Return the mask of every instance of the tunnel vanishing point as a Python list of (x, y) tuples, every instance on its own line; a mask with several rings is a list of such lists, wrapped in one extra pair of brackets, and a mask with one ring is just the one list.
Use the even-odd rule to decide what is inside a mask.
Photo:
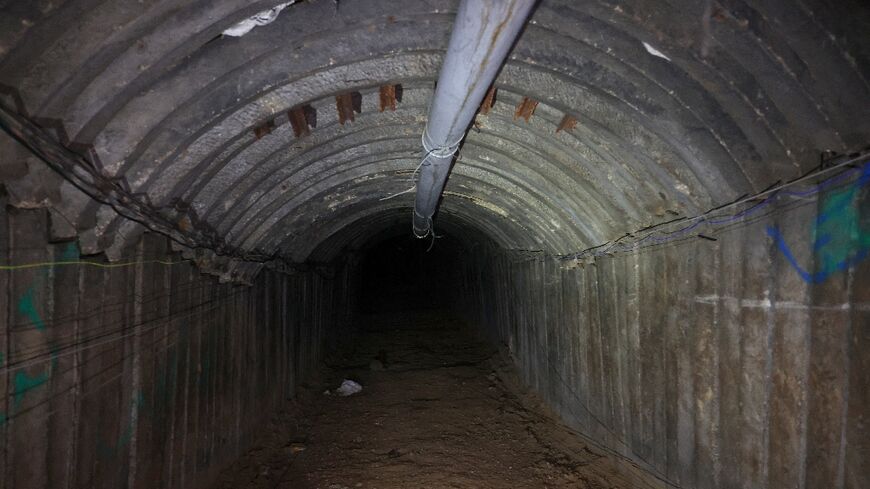
[[(523, 384), (570, 428), (673, 488), (870, 489), (870, 5), (860, 0), (138, 0), (0, 0), (0, 489), (95, 488), (204, 488), (254, 443), (267, 418), (306, 387), (328, 354), (358, 334), (357, 321), (368, 302), (409, 300), (449, 311), (509, 357)], [(418, 253), (398, 268), (419, 287), (378, 296), (369, 285), (401, 278), (365, 264), (370, 253), (394, 242)]]

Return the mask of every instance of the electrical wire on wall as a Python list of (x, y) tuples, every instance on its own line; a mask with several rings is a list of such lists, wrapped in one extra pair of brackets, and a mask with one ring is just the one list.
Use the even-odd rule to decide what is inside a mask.
[[(230, 348), (232, 344), (219, 342), (219, 338), (235, 330), (238, 324), (248, 324), (252, 330), (263, 324), (251, 303), (263, 294), (254, 287), (238, 287), (231, 284), (220, 284), (196, 271), (192, 260), (180, 259), (171, 254), (142, 252), (114, 263), (80, 258), (75, 244), (67, 243), (42, 247), (12, 246), (2, 250), (12, 263), (23, 257), (58, 256), (55, 260), (47, 259), (0, 265), (0, 282), (7, 284), (11, 307), (9, 330), (28, 334), (31, 340), (9, 342), (0, 352), (0, 373), (10, 379), (10, 387), (0, 399), (0, 428), (25, 416), (36, 415), (43, 419), (55, 414), (54, 399), (73, 394), (78, 401), (97, 396), (127, 375), (126, 366), (140, 354), (164, 361), (164, 371), (177, 355), (177, 349), (197, 345), (208, 355), (217, 355), (220, 348)], [(280, 278), (287, 281), (310, 280), (312, 289), (326, 290), (320, 283), (331, 280), (313, 271), (308, 276)], [(269, 312), (280, 316), (289, 303), (279, 300)], [(89, 381), (72, 380), (70, 372), (89, 372)], [(64, 287), (76, 283), (80, 294), (63, 294)], [(158, 402), (152, 392), (147, 402)], [(242, 317), (232, 311), (248, 311)]]
[(147, 200), (147, 196), (133, 193), (122, 178), (111, 178), (103, 175), (97, 166), (82, 156), (65, 147), (49, 136), (43, 128), (19, 111), (14, 111), (0, 102), (0, 127), (74, 186), (99, 203), (109, 206), (120, 215), (170, 239), (174, 242), (194, 250), (201, 249), (209, 250), (219, 256), (255, 263), (282, 261), (277, 255), (256, 251), (247, 251), (231, 245), (207, 227), (196, 224), (196, 220), (185, 214), (176, 219), (169, 219)]
[(137, 265), (146, 264), (174, 265), (182, 263), (189, 263), (190, 260), (183, 259), (177, 261), (159, 260), (123, 261), (124, 262), (104, 263), (95, 261), (83, 260), (53, 261), (27, 263), (16, 265), (0, 264), (0, 271), (10, 271), (61, 266), (70, 266), (74, 265), (85, 266), (91, 266), (99, 268), (119, 268)]
[[(806, 199), (826, 190), (849, 181), (857, 177), (870, 179), (870, 151), (849, 155), (847, 160), (828, 166), (822, 164), (813, 171), (786, 183), (777, 184), (751, 196), (742, 196), (733, 202), (711, 209), (704, 213), (690, 217), (685, 217), (646, 227), (618, 238), (575, 253), (557, 256), (560, 261), (575, 261), (633, 251), (674, 241), (692, 238), (711, 240), (717, 239), (698, 232), (701, 226), (721, 227), (750, 218), (787, 198)], [(827, 176), (823, 181), (805, 188), (793, 189), (799, 184)], [(746, 206), (737, 212), (723, 213), (726, 209), (737, 208)]]

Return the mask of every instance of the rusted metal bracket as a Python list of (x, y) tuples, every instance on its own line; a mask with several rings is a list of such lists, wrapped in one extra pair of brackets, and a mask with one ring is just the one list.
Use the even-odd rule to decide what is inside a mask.
[(487, 92), (480, 106), (478, 114), (487, 115), (494, 105), (496, 100), (496, 94), (497, 90), (493, 85)]
[(521, 118), (528, 122), (533, 114), (539, 102), (535, 100), (528, 97), (523, 97), (522, 101), (519, 104), (516, 109), (514, 116), (514, 120)]
[(309, 105), (299, 106), (288, 111), (288, 118), (295, 136), (297, 138), (306, 136), (310, 134), (310, 129), (316, 127), (317, 119), (316, 109), (315, 109)]
[(336, 104), (339, 117), (339, 122), (343, 125), (347, 122), (353, 122), (355, 118), (355, 113), (361, 113), (361, 107), (362, 97), (359, 92), (350, 92), (348, 93), (340, 94), (336, 96)]
[(253, 131), (256, 139), (258, 140), (261, 139), (272, 132), (275, 127), (275, 122), (271, 119), (258, 126), (254, 127)]
[(403, 89), (401, 84), (397, 84), (393, 85), (384, 85), (380, 87), (379, 96), (380, 108), (380, 112), (387, 110), (395, 111), (397, 106), (397, 102), (401, 103), (402, 97)]
[(576, 127), (577, 123), (577, 119), (570, 115), (565, 114), (557, 128), (556, 133), (563, 131), (570, 132)]

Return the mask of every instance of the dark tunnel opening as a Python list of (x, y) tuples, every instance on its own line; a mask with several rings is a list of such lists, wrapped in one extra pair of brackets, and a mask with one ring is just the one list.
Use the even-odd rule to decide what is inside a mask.
[(405, 233), (398, 236), (372, 242), (361, 249), (359, 310), (364, 313), (439, 310), (450, 312), (453, 297), (457, 287), (463, 262), (471, 258), (466, 249), (449, 235), (439, 236), (434, 242), (430, 239), (419, 239)]

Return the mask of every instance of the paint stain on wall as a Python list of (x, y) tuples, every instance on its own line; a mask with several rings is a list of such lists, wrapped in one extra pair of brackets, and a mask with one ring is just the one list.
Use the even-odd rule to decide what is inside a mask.
[(61, 255), (61, 261), (69, 262), (79, 260), (80, 256), (76, 243), (72, 242), (67, 245)]
[[(47, 383), (50, 377), (51, 372), (56, 369), (58, 362), (56, 348), (51, 348), (51, 364), (40, 373), (32, 375), (22, 370), (15, 373), (13, 377), (12, 402), (9, 413), (0, 413), (0, 426), (6, 425), (12, 412), (19, 408), (27, 393)], [(46, 268), (40, 272), (18, 300), (17, 309), (20, 315), (26, 319), (28, 323), (41, 332), (45, 332), (46, 325), (39, 312), (36, 299), (36, 290), (41, 287), (48, 275), (50, 269)], [(60, 260), (67, 262), (77, 260), (80, 256), (76, 243), (69, 243), (61, 253)], [(3, 358), (0, 354), (0, 365), (3, 365)]]
[(22, 371), (20, 371), (15, 373), (13, 384), (13, 409), (17, 409), (23, 400), (25, 395), (27, 392), (40, 386), (47, 382), (49, 375), (47, 371), (41, 373), (36, 375), (32, 376)]
[(34, 299), (35, 293), (35, 286), (30, 286), (25, 292), (18, 302), (18, 310), (21, 315), (28, 319), (29, 323), (35, 326), (38, 330), (43, 331), (45, 330), (45, 324), (38, 312), (36, 308)]
[(778, 228), (771, 226), (767, 226), (767, 234), (773, 238), (779, 250), (803, 280), (809, 283), (822, 283), (835, 273), (848, 270), (852, 266), (867, 258), (870, 253), (870, 229), (862, 226), (859, 202), (862, 189), (870, 183), (870, 162), (863, 165), (859, 179), (844, 189), (827, 194), (823, 199), (818, 216), (812, 226), (811, 237), (814, 237), (812, 250), (816, 268), (816, 272), (811, 272), (799, 263), (791, 249), (782, 236)]

